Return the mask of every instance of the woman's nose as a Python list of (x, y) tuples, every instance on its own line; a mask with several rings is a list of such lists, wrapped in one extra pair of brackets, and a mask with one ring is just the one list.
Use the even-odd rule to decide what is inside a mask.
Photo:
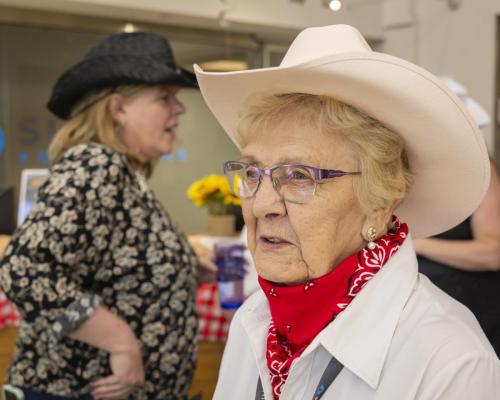
[(186, 110), (184, 104), (176, 97), (178, 96), (174, 96), (172, 100), (172, 108), (175, 114), (181, 115), (179, 114), (184, 114)]
[(253, 205), (253, 213), (258, 218), (267, 218), (279, 216), (286, 214), (286, 208), (284, 203), (280, 196), (275, 189), (269, 176), (263, 175), (259, 186), (254, 196)]

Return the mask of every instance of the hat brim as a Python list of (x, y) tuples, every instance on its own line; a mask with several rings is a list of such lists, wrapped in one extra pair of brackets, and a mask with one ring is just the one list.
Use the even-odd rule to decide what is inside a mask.
[(376, 119), (402, 136), (405, 142), (411, 168), (415, 175), (414, 183), (410, 191), (397, 208), (396, 214), (409, 225), (413, 237), (427, 237), (446, 231), (467, 218), (479, 205), (488, 187), (490, 168), (485, 144), (474, 121), (458, 98), (441, 83), (439, 79), (420, 67), (396, 57), (374, 52), (344, 53), (320, 58), (309, 62), (286, 67), (279, 67), (223, 73), (205, 72), (195, 64), (195, 71), (202, 94), (212, 112), (239, 149), (240, 145), (236, 132), (240, 112), (245, 100), (255, 92), (276, 93), (289, 93), (294, 92), (330, 96), (357, 108)]
[(166, 65), (145, 57), (117, 56), (103, 56), (80, 62), (63, 73), (54, 86), (51, 96), (47, 105), (48, 109), (63, 120), (69, 118), (72, 109), (78, 100), (91, 90), (122, 85), (136, 84), (153, 85), (167, 85), (196, 88), (198, 87), (195, 75), (183, 68), (173, 69)]

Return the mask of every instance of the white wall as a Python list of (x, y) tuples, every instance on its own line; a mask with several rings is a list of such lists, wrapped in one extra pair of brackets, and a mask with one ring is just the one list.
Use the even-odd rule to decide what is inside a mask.
[[(380, 39), (382, 34), (381, 9), (383, 0), (349, 0), (340, 12), (334, 13), (323, 6), (323, 0), (305, 0), (301, 3), (293, 2), (289, 0), (0, 0), (0, 5), (61, 12), (69, 12), (75, 14), (119, 18), (129, 18), (139, 21), (197, 27), (235, 30), (242, 32), (252, 32), (261, 37), (277, 37), (290, 39), (300, 30), (307, 26), (318, 26), (339, 23), (349, 23), (357, 26), (364, 35), (371, 39)], [(223, 15), (224, 22), (222, 27), (219, 22)]]
[[(497, 44), (496, 31), (497, 16), (500, 15), (500, 0), (457, 0), (460, 5), (455, 9), (450, 8), (448, 0), (386, 0), (383, 8), (384, 38), (383, 51), (402, 57), (418, 64), (438, 75), (451, 74), (468, 89), (470, 95), (486, 108), (493, 120), (495, 104), (496, 48)], [(486, 131), (488, 146), (492, 155), (494, 146), (493, 140), (494, 122)], [(495, 140), (500, 143), (500, 137)]]

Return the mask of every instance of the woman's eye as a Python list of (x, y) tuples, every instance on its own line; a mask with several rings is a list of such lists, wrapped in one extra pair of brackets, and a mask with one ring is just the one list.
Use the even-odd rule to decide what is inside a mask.
[(307, 180), (311, 179), (308, 173), (302, 170), (296, 169), (295, 170), (291, 170), (288, 175), (289, 177), (289, 179), (296, 180)]
[(259, 172), (257, 170), (253, 169), (247, 169), (245, 172), (247, 180), (248, 179), (257, 179), (259, 176)]

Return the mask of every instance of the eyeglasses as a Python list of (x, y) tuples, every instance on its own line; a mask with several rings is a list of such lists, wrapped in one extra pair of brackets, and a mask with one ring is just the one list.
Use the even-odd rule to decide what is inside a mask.
[(250, 198), (254, 196), (257, 191), (262, 180), (263, 174), (269, 176), (273, 186), (276, 191), (283, 200), (294, 203), (302, 204), (315, 195), (317, 185), (322, 181), (347, 175), (360, 175), (362, 172), (346, 172), (338, 170), (322, 169), (310, 166), (295, 164), (279, 165), (269, 169), (262, 169), (252, 164), (236, 161), (228, 161), (224, 163), (224, 172), (235, 195), (241, 198)]

